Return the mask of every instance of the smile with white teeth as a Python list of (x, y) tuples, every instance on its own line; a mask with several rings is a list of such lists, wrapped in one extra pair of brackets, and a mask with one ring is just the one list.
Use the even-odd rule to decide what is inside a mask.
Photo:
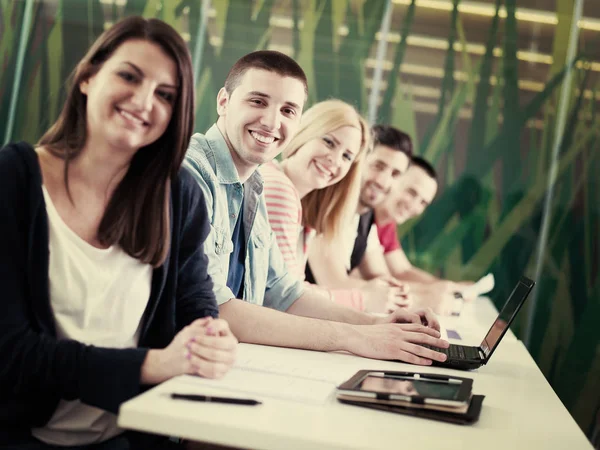
[(314, 164), (318, 171), (324, 175), (332, 178), (334, 175), (332, 171), (328, 169), (324, 166), (319, 163), (320, 162), (314, 161)]
[(127, 119), (136, 123), (143, 126), (146, 125), (146, 122), (137, 117), (130, 113), (121, 109), (118, 109), (119, 114), (126, 118)]
[(264, 144), (270, 144), (274, 142), (276, 137), (272, 136), (265, 136), (251, 130), (250, 134), (258, 141)]

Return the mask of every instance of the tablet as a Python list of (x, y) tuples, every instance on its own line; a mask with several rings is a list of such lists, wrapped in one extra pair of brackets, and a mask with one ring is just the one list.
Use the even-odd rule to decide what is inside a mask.
[(348, 400), (353, 398), (358, 401), (373, 402), (387, 404), (392, 404), (396, 402), (400, 404), (433, 405), (452, 407), (463, 407), (470, 402), (473, 380), (468, 378), (424, 373), (392, 371), (361, 370), (347, 381), (337, 387), (337, 396)]

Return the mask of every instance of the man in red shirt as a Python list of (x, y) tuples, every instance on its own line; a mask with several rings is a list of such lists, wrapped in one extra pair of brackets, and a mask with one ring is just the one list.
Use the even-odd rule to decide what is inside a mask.
[(382, 253), (388, 270), (388, 274), (397, 279), (410, 283), (411, 291), (417, 302), (421, 305), (431, 306), (436, 312), (443, 314), (451, 313), (454, 306), (455, 292), (460, 292), (468, 283), (457, 283), (452, 281), (441, 279), (411, 264), (401, 246), (397, 234), (397, 225), (403, 224), (410, 219), (421, 215), (434, 199), (438, 189), (437, 176), (435, 170), (427, 161), (420, 157), (414, 156), (407, 171), (400, 177), (396, 184), (383, 201), (374, 208), (376, 225)]
[(401, 247), (397, 234), (397, 226), (412, 218), (419, 216), (431, 203), (437, 192), (438, 187), (435, 169), (427, 161), (419, 157), (413, 157), (409, 168), (398, 181), (395, 187), (387, 196), (385, 200), (374, 208), (378, 235), (389, 271), (392, 276), (409, 281), (429, 282), (439, 280), (432, 275), (413, 266), (408, 260)]

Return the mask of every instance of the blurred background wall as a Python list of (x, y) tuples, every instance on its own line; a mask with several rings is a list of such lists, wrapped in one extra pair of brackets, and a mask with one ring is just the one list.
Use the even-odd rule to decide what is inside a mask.
[(592, 442), (600, 447), (600, 226), (599, 158), (600, 42), (600, 0), (231, 0), (0, 0), (0, 140), (35, 142), (57, 116), (64, 97), (63, 85), (74, 65), (98, 35), (118, 19), (132, 14), (161, 18), (177, 28), (189, 43), (195, 66), (197, 94), (196, 130), (205, 131), (216, 119), (215, 98), (230, 66), (243, 54), (258, 49), (275, 49), (295, 57), (306, 71), (310, 86), (309, 103), (335, 96), (353, 103), (374, 122), (389, 123), (411, 134), (419, 154), (431, 161), (441, 174), (441, 194), (422, 217), (399, 228), (406, 253), (418, 266), (452, 279), (475, 279), (491, 271), (497, 276), (493, 300), (500, 305), (521, 273), (537, 279), (537, 287), (514, 327), (559, 397)]

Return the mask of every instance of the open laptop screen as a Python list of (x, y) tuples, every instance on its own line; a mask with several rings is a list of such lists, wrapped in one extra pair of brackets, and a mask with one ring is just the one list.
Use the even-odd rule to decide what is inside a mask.
[(523, 276), (513, 290), (501, 311), (482, 342), (481, 347), (487, 359), (489, 357), (507, 330), (534, 285), (534, 282)]

